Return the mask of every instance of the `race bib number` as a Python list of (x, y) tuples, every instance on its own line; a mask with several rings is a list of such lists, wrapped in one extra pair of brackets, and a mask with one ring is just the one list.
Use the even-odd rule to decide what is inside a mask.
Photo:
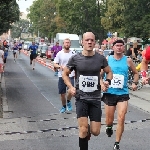
[(113, 74), (113, 79), (111, 81), (111, 85), (108, 87), (117, 88), (121, 88), (122, 89), (124, 85), (124, 76), (122, 75), (117, 74)]
[(93, 91), (97, 90), (98, 82), (98, 76), (84, 76), (80, 75), (79, 80), (79, 89), (84, 92), (95, 92)]

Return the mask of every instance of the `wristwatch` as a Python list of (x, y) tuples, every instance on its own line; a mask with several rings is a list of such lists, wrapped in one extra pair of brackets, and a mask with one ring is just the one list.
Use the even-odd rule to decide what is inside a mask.
[(131, 82), (134, 83), (136, 85), (138, 85), (138, 82), (133, 82), (135, 81)]

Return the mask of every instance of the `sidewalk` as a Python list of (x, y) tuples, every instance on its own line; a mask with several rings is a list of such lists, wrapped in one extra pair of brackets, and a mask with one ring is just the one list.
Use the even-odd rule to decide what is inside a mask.
[(4, 117), (3, 116), (3, 112), (2, 103), (2, 93), (1, 82), (0, 84), (0, 118)]
[(130, 98), (129, 103), (130, 104), (140, 109), (142, 109), (142, 110), (150, 113), (150, 85), (146, 85), (144, 86), (143, 87), (143, 88), (137, 91), (130, 91), (130, 96), (131, 100)]

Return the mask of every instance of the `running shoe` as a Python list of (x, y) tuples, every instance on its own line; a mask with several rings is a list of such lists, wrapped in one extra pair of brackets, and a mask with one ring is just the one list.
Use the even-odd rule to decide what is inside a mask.
[(72, 111), (72, 106), (71, 102), (68, 102), (67, 105), (67, 109), (68, 111)]
[(111, 137), (112, 133), (113, 135), (113, 130), (111, 125), (110, 127), (106, 127), (106, 134), (109, 136), (107, 137)]
[(120, 148), (119, 144), (114, 144), (114, 146), (113, 150), (120, 150)]
[(56, 72), (55, 71), (54, 76), (58, 76), (58, 73)]
[(65, 113), (66, 112), (66, 108), (64, 107), (62, 107), (60, 111), (60, 113)]

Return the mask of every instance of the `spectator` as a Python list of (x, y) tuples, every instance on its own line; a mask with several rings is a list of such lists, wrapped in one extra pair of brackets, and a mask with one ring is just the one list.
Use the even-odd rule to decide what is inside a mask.
[[(55, 47), (54, 45), (51, 49), (52, 54), (53, 52), (53, 59), (52, 62), (54, 60), (58, 52), (62, 50), (62, 46), (59, 46), (59, 42), (57, 40)], [(55, 68), (54, 67), (55, 74), (53, 75), (58, 76), (58, 70)]]
[(1, 82), (1, 77), (3, 70), (3, 63), (4, 53), (3, 49), (4, 49), (0, 44), (0, 84)]

